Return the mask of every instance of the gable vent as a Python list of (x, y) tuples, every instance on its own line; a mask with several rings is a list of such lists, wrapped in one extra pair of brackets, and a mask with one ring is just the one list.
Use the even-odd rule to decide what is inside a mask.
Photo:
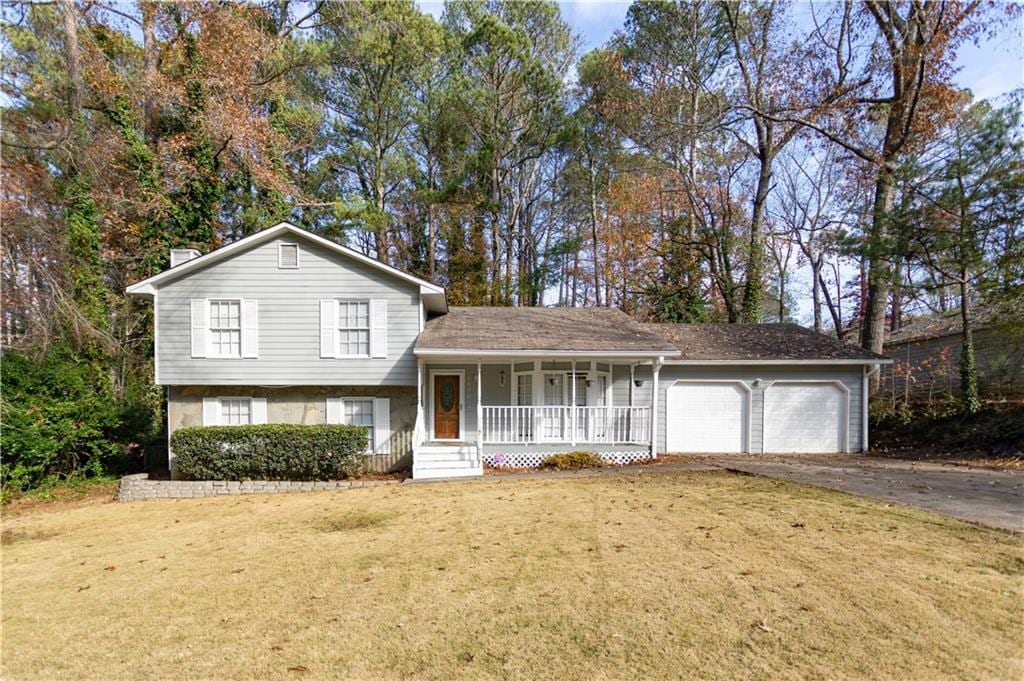
[(197, 249), (189, 248), (187, 249), (171, 249), (170, 254), (170, 267), (172, 268), (196, 258), (200, 257), (200, 253)]
[(299, 249), (297, 244), (279, 244), (279, 268), (286, 269), (297, 269), (299, 266)]

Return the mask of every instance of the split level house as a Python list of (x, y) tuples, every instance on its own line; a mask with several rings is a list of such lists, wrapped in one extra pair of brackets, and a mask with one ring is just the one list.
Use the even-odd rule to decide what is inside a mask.
[(128, 287), (127, 293), (153, 301), (156, 383), (167, 388), (168, 433), (189, 426), (277, 423), (366, 425), (369, 434), (368, 463), (378, 470), (410, 468), (417, 479), (481, 475), (484, 464), (530, 466), (554, 452), (589, 450), (621, 464), (668, 452), (701, 453), (859, 452), (868, 448), (868, 376), (889, 360), (794, 325), (691, 325), (642, 323), (613, 308), (513, 308), (448, 306), (445, 289), (284, 222), (209, 253), (175, 250), (168, 270)]

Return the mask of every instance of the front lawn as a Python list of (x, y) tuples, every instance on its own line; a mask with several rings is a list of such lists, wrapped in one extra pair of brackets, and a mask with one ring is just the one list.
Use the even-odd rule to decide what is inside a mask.
[(338, 492), (84, 506), (58, 512), (26, 513), (3, 522), (3, 679), (217, 678), (256, 679), (516, 677), (520, 678), (997, 678), (1018, 679), (1022, 676), (1024, 544), (1019, 536), (824, 490), (723, 472), (645, 474), (394, 486)]

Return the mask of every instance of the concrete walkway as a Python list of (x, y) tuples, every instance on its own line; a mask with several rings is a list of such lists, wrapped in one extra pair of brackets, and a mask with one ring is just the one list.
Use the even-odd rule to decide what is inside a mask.
[(827, 457), (801, 456), (708, 456), (701, 459), (713, 466), (747, 473), (800, 482), (921, 508), (965, 520), (1024, 533), (1024, 470), (998, 470), (934, 463), (883, 459), (859, 456)]

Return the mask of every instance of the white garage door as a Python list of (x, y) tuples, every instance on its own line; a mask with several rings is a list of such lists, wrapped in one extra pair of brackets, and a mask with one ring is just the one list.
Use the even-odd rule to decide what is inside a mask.
[(845, 451), (845, 430), (846, 394), (837, 384), (830, 383), (774, 383), (764, 393), (764, 452), (769, 453), (832, 453)]
[(666, 399), (666, 452), (699, 453), (736, 453), (745, 452), (747, 448), (747, 415), (748, 393), (740, 383), (691, 382), (678, 382), (668, 388)]

